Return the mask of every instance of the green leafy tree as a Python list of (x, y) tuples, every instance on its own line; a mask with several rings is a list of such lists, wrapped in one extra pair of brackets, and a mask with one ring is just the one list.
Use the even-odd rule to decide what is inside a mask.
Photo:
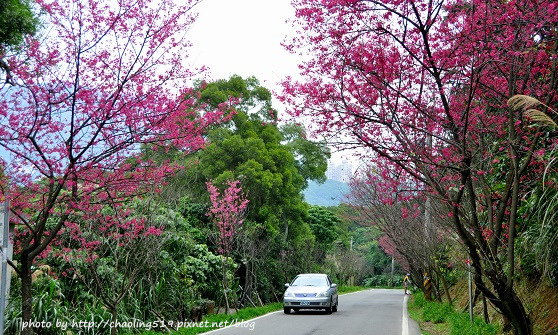
[(37, 20), (32, 11), (31, 6), (28, 0), (0, 0), (0, 68), (9, 74), (9, 69), (8, 65), (4, 60), (4, 55), (7, 50), (13, 47), (20, 45), (26, 35), (34, 34), (36, 30)]
[(244, 79), (239, 76), (233, 76), (227, 80), (221, 80), (200, 86), (200, 101), (214, 107), (233, 99), (238, 99), (235, 107), (236, 113), (228, 125), (217, 128), (210, 132), (208, 137), (210, 144), (200, 153), (198, 171), (205, 179), (210, 179), (219, 184), (232, 178), (240, 180), (250, 202), (250, 209), (247, 219), (257, 222), (268, 222), (270, 231), (283, 230), (285, 239), (288, 234), (288, 222), (300, 221), (305, 215), (301, 192), (306, 185), (308, 179), (323, 180), (327, 164), (328, 153), (324, 143), (313, 142), (305, 138), (304, 132), (299, 125), (290, 124), (280, 128), (277, 124), (277, 111), (272, 108), (271, 95), (254, 77)]
[[(245, 243), (243, 252), (239, 257), (243, 259), (248, 272), (260, 277), (258, 281), (274, 287), (273, 281), (280, 279), (274, 286), (282, 285), (283, 280), (280, 269), (287, 266), (295, 271), (311, 266), (311, 253), (298, 254), (300, 249), (305, 249), (315, 241), (311, 230), (306, 222), (308, 209), (303, 200), (302, 190), (307, 186), (308, 180), (324, 181), (329, 153), (325, 144), (308, 140), (302, 126), (295, 124), (278, 125), (278, 112), (272, 108), (271, 93), (252, 76), (246, 79), (235, 75), (226, 80), (220, 80), (209, 83), (200, 83), (200, 103), (215, 107), (235, 99), (235, 113), (228, 124), (213, 129), (208, 135), (208, 145), (198, 155), (199, 163), (194, 170), (197, 175), (193, 180), (212, 180), (221, 187), (227, 180), (239, 180), (250, 204), (247, 210), (247, 219), (243, 229)], [(281, 264), (267, 261), (260, 263), (263, 259), (278, 258), (282, 260)], [(247, 274), (245, 285), (250, 285), (251, 280)], [(199, 189), (200, 195), (205, 190)], [(268, 268), (272, 265), (276, 270)]]
[(316, 239), (316, 246), (314, 251), (315, 259), (318, 263), (322, 263), (324, 260), (327, 252), (333, 249), (334, 245), (334, 241), (338, 238), (339, 234), (337, 231), (337, 227), (341, 224), (341, 220), (332, 212), (325, 207), (317, 206), (310, 206), (308, 213), (308, 222)]

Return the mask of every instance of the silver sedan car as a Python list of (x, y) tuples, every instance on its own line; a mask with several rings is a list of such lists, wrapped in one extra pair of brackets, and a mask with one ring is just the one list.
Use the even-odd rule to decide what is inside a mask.
[(296, 312), (302, 309), (324, 309), (328, 314), (337, 311), (338, 303), (338, 294), (337, 285), (332, 282), (328, 275), (324, 274), (298, 274), (291, 283), (285, 284), (286, 290), (284, 294), (284, 314), (290, 314), (291, 309)]

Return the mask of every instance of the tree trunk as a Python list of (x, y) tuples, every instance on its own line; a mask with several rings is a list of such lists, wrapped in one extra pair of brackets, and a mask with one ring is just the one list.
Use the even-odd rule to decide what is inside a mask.
[(228, 299), (227, 291), (228, 287), (226, 265), (226, 259), (223, 255), (222, 266), (222, 285), (225, 302), (225, 314), (229, 314), (230, 307)]
[(117, 329), (116, 324), (118, 319), (118, 315), (117, 306), (113, 306), (115, 307), (111, 308), (112, 323), (113, 327), (111, 327), (110, 331), (111, 335), (116, 335), (117, 333)]
[[(22, 253), (21, 262), (21, 280), (22, 288), (21, 286), (22, 302), (22, 324), (25, 323), (29, 324), (32, 319), (32, 279), (31, 262), (28, 261), (27, 253)], [(22, 329), (22, 335), (34, 335), (35, 333), (32, 327), (25, 327), (27, 328)]]
[(501, 292), (496, 286), (496, 289), (502, 302), (503, 308), (510, 322), (515, 335), (532, 335), (532, 327), (530, 319), (525, 310), (523, 305), (519, 299), (517, 295), (513, 289), (505, 289)]
[(532, 335), (532, 325), (528, 315), (525, 310), (521, 301), (512, 287), (511, 288), (506, 285), (507, 280), (506, 278), (498, 277), (495, 273), (491, 273), (493, 277), (490, 281), (494, 288), (495, 296), (491, 292), (484, 284), (482, 281), (481, 276), (475, 276), (475, 283), (481, 290), (482, 294), (489, 298), (496, 308), (501, 312), (505, 319), (509, 321), (515, 335)]
[(488, 313), (488, 308), (486, 298), (484, 294), (482, 294), (483, 308), (483, 313), (484, 319), (486, 324), (490, 323), (490, 319)]
[(454, 305), (453, 304), (449, 290), (445, 277), (441, 271), (439, 271), (439, 276), (442, 283), (443, 288), (449, 304), (452, 305)]

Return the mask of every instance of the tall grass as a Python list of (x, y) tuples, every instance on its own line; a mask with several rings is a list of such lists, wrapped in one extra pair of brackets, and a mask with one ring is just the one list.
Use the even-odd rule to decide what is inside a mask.
[(427, 301), (422, 292), (417, 292), (413, 297), (409, 305), (410, 308), (418, 310), (418, 313), (411, 313), (411, 316), (420, 318), (417, 320), (422, 328), (429, 322), (436, 324), (443, 324), (445, 330), (446, 328), (449, 335), (496, 335), (499, 331), (499, 326), (485, 323), (483, 319), (475, 317), (471, 323), (469, 314), (455, 311), (453, 307), (447, 303), (441, 303), (433, 301)]

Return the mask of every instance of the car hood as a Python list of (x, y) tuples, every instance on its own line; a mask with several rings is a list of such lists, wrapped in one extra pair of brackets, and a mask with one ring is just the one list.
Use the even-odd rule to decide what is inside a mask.
[(320, 293), (328, 290), (328, 286), (289, 286), (286, 291), (294, 293)]

